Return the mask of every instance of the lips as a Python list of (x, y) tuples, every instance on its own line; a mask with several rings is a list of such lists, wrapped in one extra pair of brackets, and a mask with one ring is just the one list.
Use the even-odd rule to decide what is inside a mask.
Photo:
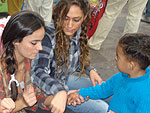
[(73, 32), (73, 30), (71, 29), (66, 29), (66, 32)]

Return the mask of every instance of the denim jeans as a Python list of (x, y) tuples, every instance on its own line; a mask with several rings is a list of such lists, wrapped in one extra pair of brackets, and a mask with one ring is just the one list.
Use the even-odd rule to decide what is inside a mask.
[(146, 12), (145, 17), (150, 17), (150, 0), (148, 0), (146, 7)]
[[(106, 113), (106, 112), (108, 108), (108, 104), (103, 100), (93, 100), (89, 99), (89, 100), (81, 104), (76, 106), (77, 107), (72, 106), (68, 106), (68, 105), (66, 106), (76, 113)], [(67, 80), (67, 84), (70, 90), (74, 90), (82, 88), (86, 88), (92, 86), (92, 84), (89, 78), (83, 77), (81, 77), (70, 75)]]

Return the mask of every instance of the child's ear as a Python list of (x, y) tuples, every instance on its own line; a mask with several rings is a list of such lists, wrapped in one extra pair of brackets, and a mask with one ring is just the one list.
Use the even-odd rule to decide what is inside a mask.
[(130, 61), (129, 63), (129, 67), (132, 71), (136, 66), (136, 63), (134, 61)]

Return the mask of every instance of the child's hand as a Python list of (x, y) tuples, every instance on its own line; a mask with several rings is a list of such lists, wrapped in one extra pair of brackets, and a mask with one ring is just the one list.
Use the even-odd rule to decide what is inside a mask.
[(12, 111), (15, 107), (15, 102), (10, 98), (5, 98), (1, 100), (0, 107), (0, 113), (11, 113)]
[(67, 104), (70, 105), (77, 106), (75, 105), (80, 104), (84, 102), (85, 101), (83, 97), (82, 96), (77, 93), (79, 92), (74, 92), (76, 93), (72, 93), (68, 95), (68, 97)]
[(81, 102), (79, 98), (79, 94), (77, 93), (72, 93), (68, 95), (68, 97), (67, 104), (69, 105), (73, 104), (71, 105), (76, 106), (77, 103), (75, 102), (78, 102), (78, 104), (81, 104)]
[(24, 91), (23, 94), (23, 98), (25, 102), (27, 105), (28, 106), (32, 106), (37, 102), (36, 95), (34, 91), (34, 88), (30, 85), (28, 86), (27, 87)]

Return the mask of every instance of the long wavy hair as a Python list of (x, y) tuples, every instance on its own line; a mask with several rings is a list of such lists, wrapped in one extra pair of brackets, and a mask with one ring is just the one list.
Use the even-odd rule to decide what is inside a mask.
[(56, 56), (57, 66), (61, 68), (61, 67), (64, 61), (65, 63), (66, 68), (68, 71), (69, 59), (69, 39), (68, 41), (67, 37), (63, 31), (63, 26), (64, 20), (68, 13), (70, 8), (72, 5), (76, 5), (79, 6), (82, 11), (85, 17), (86, 16), (87, 16), (85, 20), (83, 22), (81, 26), (81, 32), (79, 41), (80, 43), (80, 54), (79, 58), (82, 71), (81, 69), (81, 73), (85, 72), (84, 71), (85, 67), (88, 67), (90, 63), (89, 56), (89, 49), (87, 45), (88, 38), (87, 37), (87, 29), (88, 23), (90, 19), (90, 5), (88, 1), (89, 0), (60, 0), (56, 5), (54, 8), (53, 13), (52, 19), (53, 18), (56, 31), (56, 50), (55, 48)]
[[(0, 59), (0, 61), (4, 68), (3, 71), (10, 74), (14, 74), (18, 68), (18, 66), (17, 62), (15, 58), (14, 49), (15, 49), (14, 44), (14, 42), (21, 42), (25, 36), (31, 35), (34, 32), (42, 27), (46, 28), (42, 17), (38, 14), (34, 12), (30, 11), (22, 11), (18, 13), (17, 13), (11, 17), (7, 24), (6, 25), (2, 34), (1, 40), (2, 42), (3, 47), (3, 51), (2, 55)], [(18, 89), (16, 85), (16, 82), (12, 82), (11, 85), (11, 98), (15, 101), (17, 98), (18, 93)]]

